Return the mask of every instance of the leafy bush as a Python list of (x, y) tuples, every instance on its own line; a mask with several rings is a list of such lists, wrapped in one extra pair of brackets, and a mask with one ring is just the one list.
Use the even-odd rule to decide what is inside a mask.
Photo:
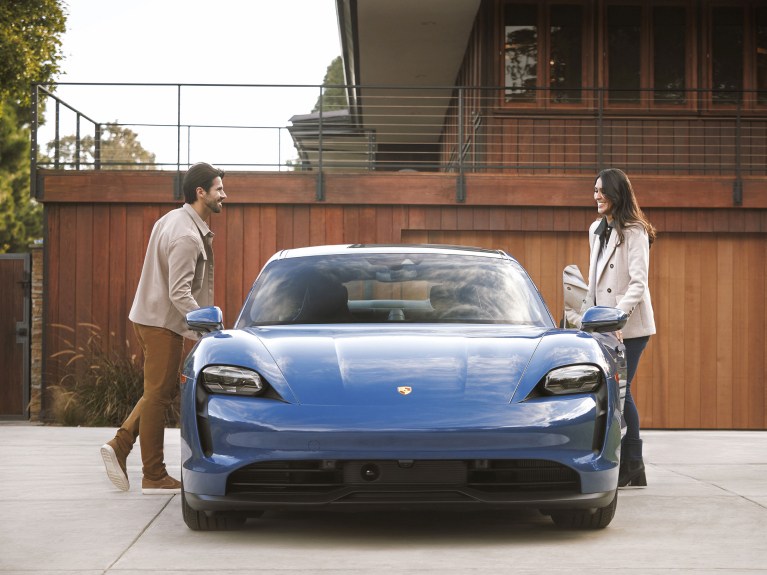
[[(131, 353), (129, 340), (125, 341), (125, 350), (104, 350), (100, 327), (93, 324), (81, 323), (77, 328), (86, 330), (88, 336), (87, 343), (79, 348), (61, 336), (65, 349), (53, 354), (51, 358), (61, 357), (59, 361), (68, 360), (64, 367), (67, 373), (53, 389), (53, 408), (58, 422), (67, 426), (119, 427), (131, 412), (143, 394), (143, 365), (138, 361), (135, 353)], [(179, 398), (177, 397), (166, 414), (166, 425), (175, 426), (179, 416)], [(52, 323), (52, 327), (67, 331), (74, 337), (77, 332), (70, 327)]]

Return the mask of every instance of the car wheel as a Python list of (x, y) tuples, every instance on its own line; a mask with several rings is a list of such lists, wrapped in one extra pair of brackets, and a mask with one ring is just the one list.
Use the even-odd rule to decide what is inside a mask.
[(617, 505), (617, 489), (614, 496), (610, 504), (605, 507), (597, 509), (595, 513), (591, 514), (585, 512), (573, 511), (552, 513), (551, 518), (556, 525), (563, 527), (578, 529), (602, 529), (609, 525), (614, 516)]
[(238, 515), (217, 515), (213, 517), (209, 517), (203, 512), (195, 510), (187, 504), (184, 491), (182, 485), (181, 501), (182, 499), (182, 512), (184, 521), (189, 528), (196, 531), (223, 531), (240, 529), (246, 523), (246, 517)]

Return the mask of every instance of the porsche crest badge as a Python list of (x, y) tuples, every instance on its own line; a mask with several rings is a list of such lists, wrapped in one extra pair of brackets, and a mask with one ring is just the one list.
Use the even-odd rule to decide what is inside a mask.
[(407, 395), (407, 394), (411, 393), (412, 389), (411, 387), (398, 387), (398, 392), (403, 395)]

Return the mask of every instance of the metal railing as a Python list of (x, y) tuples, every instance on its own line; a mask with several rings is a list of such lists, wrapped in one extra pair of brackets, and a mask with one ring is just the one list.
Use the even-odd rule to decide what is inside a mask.
[[(678, 90), (582, 88), (568, 90), (522, 86), (481, 87), (153, 84), (58, 84), (57, 94), (42, 84), (32, 84), (32, 194), (35, 198), (37, 167), (60, 169), (174, 169), (176, 173), (176, 195), (179, 199), (181, 170), (192, 163), (193, 133), (204, 142), (212, 138), (206, 130), (225, 131), (220, 148), (229, 156), (253, 152), (245, 161), (214, 161), (227, 158), (198, 158), (227, 168), (314, 171), (317, 180), (316, 200), (324, 200), (324, 173), (342, 171), (429, 171), (456, 174), (456, 202), (466, 201), (465, 174), (486, 173), (528, 175), (593, 174), (607, 166), (619, 167), (633, 174), (712, 175), (733, 177), (733, 204), (742, 204), (742, 176), (767, 176), (767, 94), (753, 90)], [(104, 86), (114, 89), (175, 89), (175, 122), (98, 122), (61, 98), (61, 89), (73, 86), (95, 90)], [(195, 90), (213, 89), (232, 90), (227, 102), (238, 102), (241, 110), (278, 108), (280, 101), (300, 90), (306, 93), (305, 110), (315, 97), (319, 112), (295, 115), (300, 109), (281, 114), (274, 122), (292, 125), (182, 121), (182, 90), (193, 103)], [(116, 138), (130, 128), (145, 130), (173, 131), (174, 151), (170, 151), (169, 137), (157, 155), (138, 156)], [(52, 158), (38, 153), (38, 106), (41, 98), (55, 101), (53, 136), (48, 148)], [(75, 137), (60, 135), (62, 107), (75, 115)], [(93, 124), (93, 136), (81, 136), (82, 119)], [(297, 158), (284, 161), (286, 142), (292, 144)], [(193, 118), (202, 108), (192, 103), (184, 113)], [(255, 145), (254, 131), (273, 139)], [(183, 135), (187, 140), (186, 158), (182, 154)]]

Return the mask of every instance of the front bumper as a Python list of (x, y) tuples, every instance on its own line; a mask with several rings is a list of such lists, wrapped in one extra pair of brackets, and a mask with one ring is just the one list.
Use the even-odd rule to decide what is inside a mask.
[[(593, 395), (544, 398), (506, 405), (468, 404), (429, 407), (309, 406), (283, 403), (275, 400), (217, 396), (209, 397), (203, 421), (195, 411), (194, 400), (185, 402), (182, 412), (182, 473), (187, 504), (198, 510), (211, 511), (300, 507), (358, 508), (391, 505), (402, 507), (438, 506), (475, 507), (588, 508), (604, 507), (610, 502), (617, 485), (621, 428), (614, 409), (609, 409), (607, 428), (599, 450), (595, 449), (595, 423), (598, 407)], [(306, 494), (257, 494), (227, 493), (227, 479), (232, 472), (250, 464), (267, 461), (330, 460), (360, 461), (371, 460), (458, 460), (482, 459), (495, 460), (534, 459), (556, 462), (573, 469), (579, 475), (580, 493), (487, 493), (462, 485), (377, 486), (351, 485), (330, 492)], [(199, 437), (198, 421), (210, 426), (210, 452), (204, 456)]]
[(534, 493), (514, 494), (490, 494), (460, 486), (392, 486), (384, 490), (359, 487), (348, 487), (331, 493), (284, 497), (276, 495), (253, 495), (241, 494), (222, 496), (202, 495), (185, 492), (186, 503), (195, 510), (209, 513), (239, 511), (256, 511), (280, 509), (374, 510), (395, 508), (400, 509), (441, 509), (445, 508), (463, 510), (492, 509), (579, 509), (592, 510), (608, 506), (615, 495), (615, 490), (602, 492), (582, 494)]

